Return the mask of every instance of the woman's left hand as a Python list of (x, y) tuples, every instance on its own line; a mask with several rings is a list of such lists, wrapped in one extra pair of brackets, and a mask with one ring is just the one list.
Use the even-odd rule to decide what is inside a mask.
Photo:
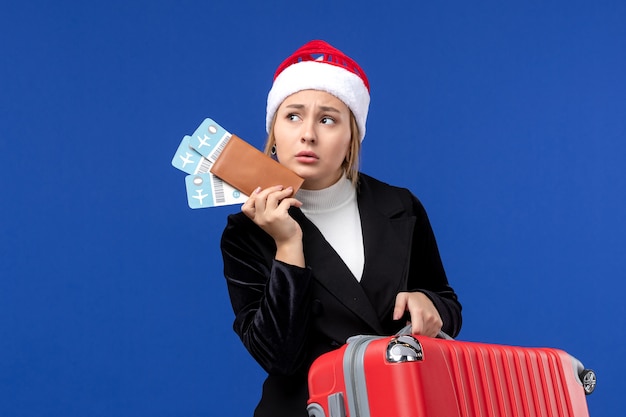
[(410, 313), (411, 333), (414, 334), (423, 335), (433, 337), (437, 336), (441, 329), (443, 324), (441, 317), (431, 300), (423, 292), (400, 292), (396, 297), (395, 306), (392, 319), (397, 320), (401, 319), (406, 311)]

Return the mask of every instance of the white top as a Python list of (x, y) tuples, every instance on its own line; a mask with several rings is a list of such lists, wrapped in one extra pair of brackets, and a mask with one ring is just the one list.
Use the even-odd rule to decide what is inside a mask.
[(315, 225), (348, 267), (358, 281), (360, 282), (364, 267), (364, 251), (361, 225), (356, 196), (356, 191), (349, 179), (344, 175), (337, 183), (325, 189), (319, 190), (308, 190), (300, 189), (295, 197), (303, 203), (301, 210)]

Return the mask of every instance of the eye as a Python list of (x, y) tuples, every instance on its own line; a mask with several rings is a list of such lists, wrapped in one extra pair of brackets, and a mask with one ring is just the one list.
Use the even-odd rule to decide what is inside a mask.
[(302, 119), (296, 114), (292, 113), (291, 113), (287, 115), (287, 119), (291, 121), (298, 121)]
[(326, 116), (322, 118), (321, 121), (322, 124), (335, 124), (335, 120), (331, 117)]

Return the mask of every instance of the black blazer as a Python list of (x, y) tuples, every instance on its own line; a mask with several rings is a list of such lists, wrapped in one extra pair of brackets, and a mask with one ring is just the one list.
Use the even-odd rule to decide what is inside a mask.
[(269, 374), (264, 384), (262, 397), (254, 416), (282, 417), (307, 416), (306, 405), (308, 394), (306, 380), (309, 366), (315, 358), (342, 345), (351, 336), (357, 334), (390, 335), (402, 328), (406, 320), (392, 321), (395, 297), (399, 291), (421, 291), (431, 299), (443, 319), (443, 331), (455, 337), (461, 325), (461, 306), (454, 291), (449, 285), (427, 215), (421, 203), (409, 190), (388, 185), (364, 174), (360, 174), (357, 197), (362, 226), (365, 256), (363, 277), (359, 283), (339, 256), (316, 228), (298, 208), (291, 208), (290, 213), (302, 228), (306, 268), (295, 267), (275, 260), (274, 240), (242, 213), (230, 215), (221, 240), (225, 276), (235, 316), (234, 329), (250, 353)]

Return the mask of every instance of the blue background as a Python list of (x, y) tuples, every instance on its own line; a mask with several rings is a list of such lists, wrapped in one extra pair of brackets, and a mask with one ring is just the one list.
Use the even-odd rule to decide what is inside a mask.
[(170, 166), (181, 137), (192, 132), (208, 116), (261, 149), (264, 141), (265, 100), (276, 65), (306, 40), (324, 38), (356, 59), (370, 76), (372, 101), (362, 158), (363, 171), (388, 182), (410, 188), (422, 200), (430, 216), (448, 274), (464, 305), (464, 326), (459, 339), (529, 346), (555, 346), (570, 352), (599, 374), (598, 390), (587, 399), (592, 417), (622, 415), (626, 368), (624, 359), (626, 243), (626, 1), (362, 1), (272, 2), (250, 1), (3, 1), (0, 14), (0, 416), (250, 416), (264, 376), (231, 330), (232, 314), (222, 273), (219, 240), (227, 214), (238, 210), (237, 206), (195, 211), (187, 207), (183, 173)]

